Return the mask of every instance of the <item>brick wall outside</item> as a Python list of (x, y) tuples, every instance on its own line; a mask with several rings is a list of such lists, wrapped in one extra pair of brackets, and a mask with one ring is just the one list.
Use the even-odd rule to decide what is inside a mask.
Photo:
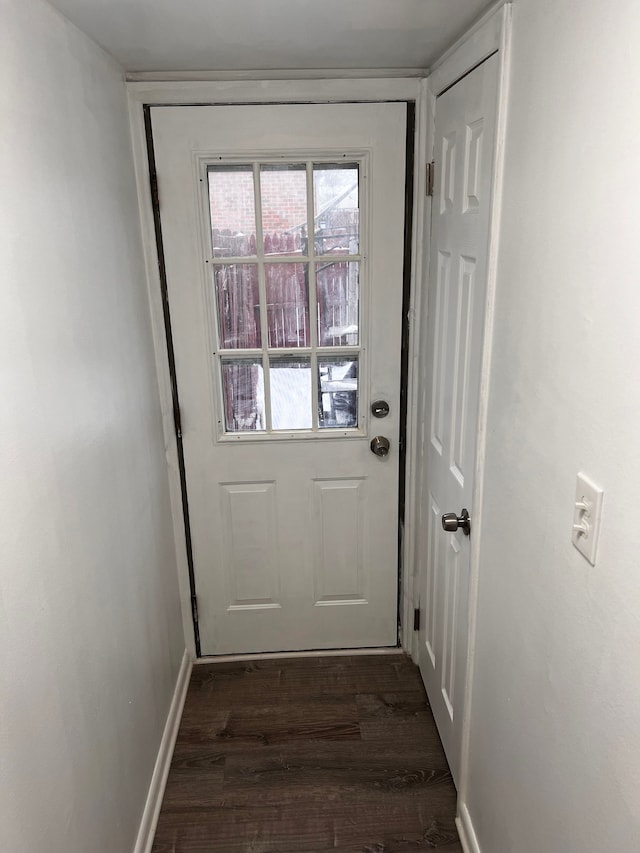
[[(212, 229), (229, 229), (234, 233), (255, 234), (253, 179), (251, 171), (211, 171), (209, 178), (209, 188)], [(261, 173), (261, 185), (264, 233), (286, 231), (302, 224), (307, 221), (306, 174), (304, 170), (269, 170)]]

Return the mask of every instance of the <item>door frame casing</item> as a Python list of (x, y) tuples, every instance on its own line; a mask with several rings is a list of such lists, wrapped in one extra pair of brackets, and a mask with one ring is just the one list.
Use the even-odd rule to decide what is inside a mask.
[[(471, 690), (473, 679), (478, 583), (481, 561), (482, 504), (487, 422), (499, 241), (510, 56), (511, 2), (502, 0), (494, 6), (434, 64), (427, 82), (426, 120), (428, 129), (427, 158), (433, 160), (435, 141), (435, 114), (437, 97), (457, 82), (490, 56), (497, 53), (499, 62), (495, 145), (491, 192), (485, 311), (483, 334), (473, 506), (473, 535), (470, 544), (470, 574), (467, 657), (462, 734), (461, 761), (457, 825), (465, 853), (480, 853), (465, 803), (468, 780), (468, 759), (472, 702)], [(419, 514), (428, 474), (424, 469), (426, 454), (423, 446), (413, 448), (416, 467), (414, 509)], [(423, 311), (419, 321), (422, 328), (427, 329), (427, 295), (432, 283), (428, 280), (430, 240), (431, 208), (430, 204), (426, 222)], [(419, 594), (423, 579), (420, 555), (425, 535), (416, 522), (413, 587)], [(415, 387), (425, 387), (426, 376), (424, 370), (429, 341), (421, 340), (417, 356), (422, 369), (414, 371)], [(429, 403), (423, 395), (415, 413), (416, 423), (427, 418)], [(416, 632), (410, 645), (412, 657), (418, 662), (418, 636)]]
[[(408, 409), (405, 437), (406, 454), (405, 461), (406, 482), (404, 534), (400, 565), (400, 583), (402, 591), (400, 643), (408, 652), (411, 639), (411, 615), (413, 604), (413, 521), (415, 517), (414, 456), (417, 429), (416, 380), (417, 359), (414, 357), (419, 339), (420, 293), (425, 249), (423, 241), (426, 185), (427, 101), (426, 80), (418, 78), (360, 78), (356, 79), (217, 81), (205, 82), (128, 82), (127, 87), (133, 152), (145, 264), (167, 463), (182, 617), (185, 643), (192, 658), (197, 658), (191, 604), (191, 592), (178, 443), (175, 430), (171, 373), (168, 356), (165, 320), (155, 227), (155, 211), (150, 189), (150, 175), (144, 114), (145, 106), (171, 105), (369, 102), (402, 101), (415, 103), (414, 169), (413, 182), (413, 214), (411, 240), (411, 289), (409, 309), (409, 358), (406, 376)], [(161, 204), (162, 186), (158, 190)]]

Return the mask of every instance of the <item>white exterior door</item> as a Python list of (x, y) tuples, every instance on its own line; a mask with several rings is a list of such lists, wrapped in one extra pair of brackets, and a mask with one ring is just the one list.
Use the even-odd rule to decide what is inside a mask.
[(473, 535), (473, 495), (481, 363), (485, 317), (488, 238), (496, 112), (498, 57), (492, 56), (437, 99), (435, 125), (435, 183), (433, 200), (428, 309), (427, 414), (424, 433), (426, 472), (421, 499), (424, 537), (421, 549), (423, 555), (419, 665), (455, 781), (459, 773), (468, 642), (470, 539), (462, 529), (446, 533), (440, 520), (445, 512), (469, 511)]
[[(151, 115), (167, 282), (180, 404), (202, 655), (396, 645), (397, 637), (398, 462), (406, 111), (404, 103), (373, 104), (152, 107)], [(387, 457), (373, 455), (369, 442), (378, 433), (391, 442)], [(371, 404), (378, 399), (388, 402), (389, 414), (380, 420), (371, 416)]]

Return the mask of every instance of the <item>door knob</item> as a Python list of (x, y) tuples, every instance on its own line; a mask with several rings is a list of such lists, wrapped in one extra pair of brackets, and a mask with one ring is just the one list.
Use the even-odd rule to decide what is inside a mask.
[(370, 450), (376, 455), (380, 457), (385, 457), (388, 455), (390, 448), (390, 440), (383, 436), (375, 436), (370, 443)]
[(442, 526), (445, 531), (452, 532), (462, 529), (464, 535), (469, 536), (471, 531), (470, 517), (466, 508), (463, 508), (460, 516), (457, 516), (455, 512), (444, 513), (442, 516)]

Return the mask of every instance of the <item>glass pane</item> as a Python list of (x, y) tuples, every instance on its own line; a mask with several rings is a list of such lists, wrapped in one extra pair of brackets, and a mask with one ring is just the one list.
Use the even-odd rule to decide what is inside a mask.
[(261, 347), (260, 313), (257, 264), (243, 264), (241, 265), (224, 265), (214, 268), (214, 278), (220, 347), (230, 349), (242, 348), (247, 349)]
[(272, 348), (310, 346), (308, 288), (308, 268), (306, 264), (289, 263), (265, 264), (265, 274), (268, 332), (268, 346)]
[(358, 422), (358, 359), (334, 358), (318, 358), (319, 414), (319, 428), (333, 428), (356, 427)]
[(270, 377), (271, 399), (272, 429), (277, 430), (287, 430), (308, 429), (312, 428), (312, 410), (311, 393), (312, 389), (310, 360), (293, 357), (279, 357), (270, 359)]
[(231, 361), (222, 361), (223, 398), (225, 419), (225, 429), (229, 432), (260, 431), (265, 430), (264, 379), (262, 362), (257, 359), (243, 359)]
[(256, 255), (256, 236), (253, 174), (251, 166), (214, 166), (208, 168), (208, 178), (213, 257), (243, 257)]
[(316, 268), (316, 281), (318, 308), (318, 341), (320, 346), (358, 346), (359, 328), (359, 262), (324, 263), (319, 261)]
[(305, 164), (289, 164), (285, 165), (261, 165), (262, 228), (264, 240), (264, 252), (267, 256), (283, 254), (287, 255), (305, 253), (307, 248), (307, 199), (306, 168)]
[(357, 254), (359, 250), (359, 171), (358, 164), (347, 163), (343, 164), (317, 164), (313, 166), (315, 242), (315, 254)]

